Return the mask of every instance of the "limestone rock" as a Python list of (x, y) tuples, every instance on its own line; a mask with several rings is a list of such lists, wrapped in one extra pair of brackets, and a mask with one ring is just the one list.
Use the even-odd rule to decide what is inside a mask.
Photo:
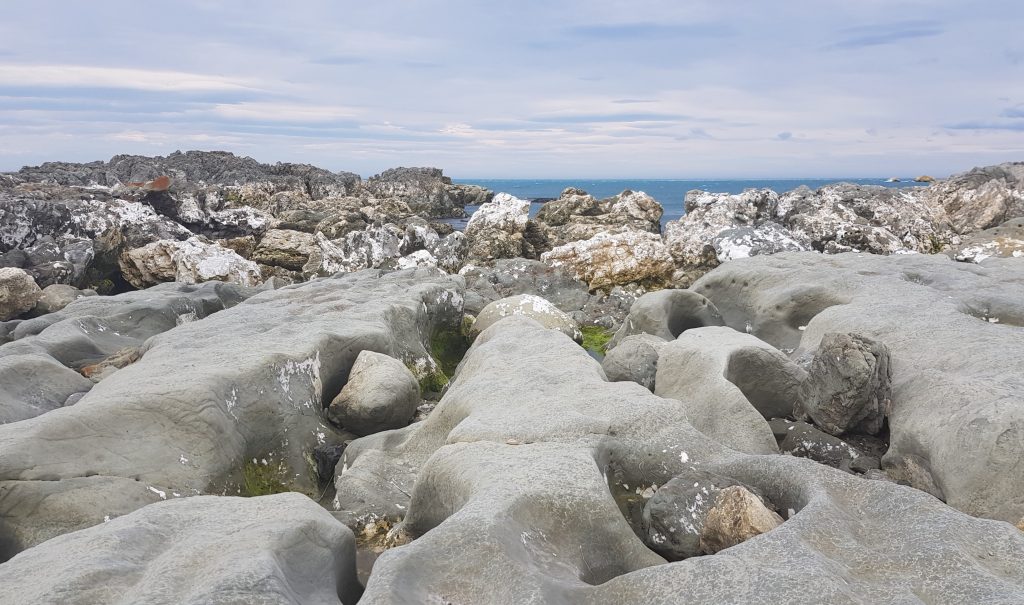
[(953, 228), (957, 233), (966, 234), (995, 227), (1013, 218), (1024, 216), (1024, 163), (1016, 162), (975, 169), (956, 175), (930, 186), (927, 193), (937, 203), (942, 205), (947, 213)]
[(864, 457), (862, 453), (843, 440), (828, 434), (804, 422), (775, 419), (769, 422), (778, 443), (781, 452), (795, 456), (807, 458), (834, 468), (845, 470), (851, 470), (855, 460)]
[(365, 350), (357, 356), (344, 387), (328, 408), (328, 416), (333, 422), (358, 435), (365, 435), (408, 425), (420, 402), (420, 387), (415, 377), (403, 363), (386, 355)]
[(950, 255), (957, 261), (979, 263), (990, 257), (1005, 258), (1024, 258), (1024, 218), (1016, 218), (1008, 221), (998, 226), (978, 232), (964, 238), (960, 246), (950, 251)]
[(530, 203), (505, 193), (497, 193), (492, 201), (481, 206), (470, 219), (465, 231), (469, 246), (468, 256), (472, 260), (486, 262), (501, 258), (528, 257), (527, 244), (524, 238), (529, 213)]
[(541, 260), (554, 267), (564, 267), (577, 278), (588, 283), (591, 290), (609, 288), (614, 286), (635, 283), (658, 285), (666, 283), (673, 272), (672, 258), (659, 236), (650, 232), (626, 231), (618, 233), (601, 232), (587, 240), (576, 241), (556, 247), (541, 256)]
[(173, 281), (190, 284), (212, 281), (224, 281), (246, 286), (255, 286), (261, 279), (260, 269), (254, 262), (243, 259), (234, 251), (196, 237), (183, 241), (163, 240), (138, 248), (129, 250), (121, 257), (121, 268), (126, 279), (136, 287), (143, 288), (162, 282)]
[(0, 566), (0, 581), (5, 589), (0, 596), (0, 604), (63, 603), (70, 605), (129, 603), (217, 603), (316, 604), (355, 603), (361, 591), (355, 573), (355, 539), (352, 532), (311, 500), (299, 494), (280, 494), (261, 498), (199, 497), (163, 501), (91, 528), (58, 537), (22, 553)]
[(0, 321), (6, 321), (16, 317), (34, 308), (38, 301), (42, 296), (42, 291), (29, 274), (19, 268), (5, 267), (0, 269)]
[(607, 352), (602, 361), (602, 368), (609, 381), (633, 381), (654, 392), (659, 352), (666, 341), (660, 337), (648, 334), (637, 334), (626, 337), (619, 341), (615, 347)]
[(454, 232), (443, 237), (438, 243), (434, 250), (434, 255), (437, 261), (437, 266), (449, 273), (458, 273), (465, 263), (468, 253), (468, 242), (464, 233), (460, 232)]
[(688, 290), (668, 289), (642, 294), (631, 307), (625, 320), (609, 344), (609, 348), (613, 349), (626, 337), (638, 334), (651, 334), (665, 341), (674, 340), (686, 330), (699, 327), (724, 325), (724, 320), (716, 307), (703, 296)]
[(889, 351), (884, 343), (858, 334), (827, 333), (822, 338), (810, 367), (808, 379), (802, 384), (799, 397), (801, 410), (812, 418), (817, 426), (834, 435), (840, 435), (848, 430), (876, 435), (881, 429), (891, 406), (891, 372)]
[(598, 200), (581, 189), (569, 188), (564, 190), (559, 198), (545, 203), (535, 219), (552, 247), (556, 247), (580, 240), (588, 240), (603, 232), (640, 231), (656, 234), (660, 233), (660, 221), (663, 210), (656, 200), (642, 192), (624, 191), (618, 195), (604, 200)]
[(90, 290), (80, 290), (71, 286), (63, 284), (53, 284), (42, 289), (42, 293), (33, 310), (33, 315), (43, 315), (61, 310), (75, 300), (83, 296), (95, 296), (97, 292)]
[(524, 316), (536, 321), (546, 328), (559, 331), (577, 342), (582, 342), (582, 334), (578, 325), (573, 319), (561, 311), (550, 302), (538, 296), (526, 294), (501, 299), (493, 302), (484, 307), (477, 316), (471, 329), (471, 334), (476, 335), (482, 332), (495, 323), (504, 318), (511, 316)]
[(372, 177), (364, 183), (365, 189), (376, 198), (397, 198), (406, 203), (413, 212), (421, 216), (434, 217), (465, 216), (463, 206), (468, 201), (480, 201), (476, 196), (460, 186), (453, 185), (450, 179), (444, 176), (440, 169), (432, 168), (392, 168)]

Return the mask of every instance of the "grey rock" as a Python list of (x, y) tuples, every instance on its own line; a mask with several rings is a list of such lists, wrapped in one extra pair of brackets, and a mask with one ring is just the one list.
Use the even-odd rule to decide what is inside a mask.
[(808, 458), (817, 462), (842, 470), (853, 470), (853, 462), (862, 456), (861, 452), (844, 441), (826, 433), (805, 422), (776, 419), (771, 421), (772, 430), (779, 442), (779, 448), (783, 453), (795, 456)]
[(434, 255), (437, 261), (437, 266), (449, 273), (458, 273), (465, 263), (468, 253), (468, 243), (465, 234), (461, 232), (454, 232), (445, 236), (439, 241), (434, 250)]
[(527, 317), (536, 321), (546, 328), (559, 331), (577, 342), (582, 342), (582, 333), (577, 323), (570, 317), (544, 298), (528, 294), (504, 298), (490, 303), (481, 310), (472, 325), (470, 332), (474, 337), (504, 318), (511, 316), (520, 316)]
[(408, 425), (420, 403), (420, 389), (416, 378), (403, 363), (386, 355), (369, 351), (361, 351), (353, 364), (345, 385), (331, 403), (327, 411), (328, 418), (340, 426), (358, 435), (366, 435), (386, 430), (400, 428)]
[(655, 382), (659, 353), (666, 341), (660, 337), (648, 334), (638, 334), (625, 337), (612, 349), (605, 355), (601, 363), (604, 372), (609, 381), (633, 381), (653, 392), (655, 387)]
[(598, 200), (580, 189), (568, 188), (562, 192), (559, 198), (545, 203), (535, 219), (550, 247), (557, 247), (577, 241), (588, 240), (603, 232), (616, 234), (625, 231), (638, 231), (660, 234), (660, 220), (664, 209), (654, 198), (642, 192), (624, 191), (617, 195), (603, 200)]
[(479, 207), (471, 217), (466, 227), (465, 234), (469, 245), (468, 256), (471, 261), (485, 263), (503, 258), (536, 257), (524, 236), (529, 218), (530, 203), (506, 193), (498, 193), (491, 201)]
[(5, 586), (0, 603), (63, 603), (70, 604), (186, 603), (335, 604), (354, 604), (361, 592), (355, 573), (355, 539), (352, 532), (311, 500), (298, 494), (280, 494), (261, 498), (197, 497), (160, 502), (97, 526), (58, 537), (22, 553), (0, 566), (0, 581)]
[(34, 308), (33, 313), (37, 315), (43, 315), (61, 310), (75, 300), (83, 296), (96, 295), (95, 291), (87, 290), (80, 290), (72, 286), (61, 284), (53, 284), (42, 289), (42, 293)]
[(1024, 163), (1016, 162), (970, 170), (931, 185), (928, 193), (935, 201), (943, 206), (956, 233), (966, 234), (995, 227), (1010, 219), (1024, 216)]
[(427, 217), (458, 217), (466, 215), (463, 208), (466, 202), (481, 201), (477, 194), (487, 197), (478, 190), (471, 190), (452, 184), (450, 178), (443, 176), (441, 169), (431, 168), (406, 168), (402, 167), (387, 170), (368, 179), (364, 184), (365, 189), (373, 196), (379, 198), (396, 198), (405, 202), (414, 213)]
[(279, 267), (293, 271), (301, 271), (304, 265), (309, 261), (310, 257), (316, 249), (316, 241), (313, 235), (299, 231), (280, 229), (272, 229), (262, 237), (252, 256), (252, 260), (261, 264)]
[[(749, 397), (736, 383), (759, 384), (749, 376), (762, 377), (761, 372), (781, 374), (791, 379), (802, 378), (799, 368), (767, 344), (750, 335), (737, 332), (727, 327), (706, 327), (688, 330), (660, 349), (654, 393), (659, 396), (678, 400), (692, 425), (706, 435), (736, 450), (751, 453), (777, 453), (778, 449), (769, 426), (757, 405), (773, 409), (785, 406), (784, 392), (757, 391), (756, 397)], [(774, 354), (774, 363), (744, 364), (752, 356), (750, 348), (768, 352), (767, 359)], [(776, 385), (785, 381), (775, 378)]]
[(715, 306), (703, 296), (692, 291), (670, 289), (646, 293), (637, 299), (630, 309), (627, 317), (608, 345), (611, 350), (625, 337), (636, 334), (651, 334), (667, 341), (673, 340), (686, 330), (699, 327), (724, 325), (721, 315)]
[(882, 461), (886, 470), (919, 459), (951, 506), (977, 516), (1014, 521), (1024, 512), (1024, 471), (1018, 463), (1024, 449), (1020, 438), (1024, 425), (1024, 409), (1015, 403), (1024, 389), (1024, 342), (1021, 337), (1024, 320), (1024, 266), (1016, 259), (989, 259), (982, 265), (955, 262), (942, 255), (899, 255), (888, 257), (848, 254), (821, 257), (810, 253), (787, 253), (732, 262), (703, 277), (693, 288), (716, 304), (727, 324), (741, 330), (748, 324), (753, 334), (781, 349), (795, 349), (794, 358), (817, 349), (825, 333), (857, 333), (887, 343), (892, 367), (892, 407), (888, 418), (890, 446)]
[(808, 378), (801, 386), (799, 400), (801, 412), (810, 416), (818, 427), (834, 436), (849, 431), (876, 434), (881, 430), (891, 405), (891, 372), (889, 351), (884, 343), (858, 334), (827, 333), (822, 338), (809, 369)]
[[(466, 279), (467, 290), (475, 292), (484, 301), (484, 305), (500, 298), (523, 294), (529, 294), (544, 298), (566, 313), (582, 310), (591, 300), (587, 285), (566, 272), (536, 260), (520, 259), (500, 259), (490, 267), (468, 266), (459, 272)], [(467, 305), (467, 312), (479, 313), (483, 306)]]
[(964, 238), (961, 244), (947, 253), (957, 261), (980, 263), (990, 257), (1005, 258), (1019, 258), (1024, 257), (1024, 218), (1015, 218), (995, 227), (978, 232)]
[(6, 267), (0, 269), (0, 321), (6, 321), (14, 318), (34, 308), (42, 295), (42, 291), (29, 274), (18, 268)]
[[(337, 395), (358, 353), (366, 349), (388, 354), (427, 375), (440, 367), (424, 347), (435, 331), (459, 329), (462, 315), (461, 281), (434, 270), (411, 270), (386, 274), (373, 270), (264, 292), (198, 321), (186, 322), (145, 341), (141, 359), (103, 379), (75, 406), (0, 427), (0, 518), (11, 549), (21, 550), (53, 536), (100, 523), (111, 508), (132, 510), (139, 497), (154, 489), (167, 494), (238, 494), (243, 487), (246, 462), (266, 459), (274, 481), (318, 498), (321, 492), (311, 461), (315, 446), (341, 444), (349, 436), (334, 430), (326, 421), (323, 407)], [(81, 298), (63, 311), (21, 325), (71, 313), (104, 297)], [(83, 488), (79, 479), (121, 479), (138, 487), (126, 490), (119, 481), (93, 481)], [(94, 339), (117, 342), (111, 331), (91, 330)], [(57, 497), (71, 489), (84, 489), (82, 498)], [(47, 509), (41, 503), (50, 500), (64, 504)], [(33, 346), (44, 346), (45, 329)]]

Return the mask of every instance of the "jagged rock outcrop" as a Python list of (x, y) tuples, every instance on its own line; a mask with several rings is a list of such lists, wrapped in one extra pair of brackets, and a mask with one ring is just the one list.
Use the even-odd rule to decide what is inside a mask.
[(387, 198), (396, 198), (405, 202), (414, 213), (426, 217), (458, 217), (465, 216), (464, 206), (468, 203), (481, 203), (487, 200), (488, 192), (479, 188), (452, 184), (451, 179), (444, 176), (442, 170), (435, 168), (406, 168), (402, 167), (387, 170), (366, 180), (363, 187), (371, 196), (382, 199)]
[(657, 234), (661, 232), (660, 220), (663, 213), (663, 207), (650, 196), (642, 192), (624, 191), (616, 196), (602, 200), (598, 200), (581, 189), (568, 188), (556, 199), (545, 203), (535, 218), (550, 246), (556, 247), (580, 240), (587, 240), (602, 232), (618, 233), (624, 231), (640, 231)]
[(484, 263), (503, 258), (523, 258), (536, 257), (536, 253), (524, 237), (529, 217), (530, 203), (505, 193), (498, 193), (491, 201), (480, 206), (472, 216), (466, 226), (465, 233), (469, 245), (468, 256), (471, 261)]
[(0, 604), (15, 605), (26, 603), (61, 603), (71, 605), (91, 605), (125, 603), (236, 603), (354, 605), (362, 591), (356, 578), (354, 534), (311, 500), (298, 494), (281, 494), (259, 498), (201, 497), (161, 502), (91, 528), (58, 537), (25, 552), (0, 566)]
[(929, 196), (944, 208), (955, 231), (961, 235), (995, 227), (1011, 219), (1024, 216), (1024, 161), (980, 168), (975, 168), (964, 173), (954, 175), (929, 187)]
[(120, 258), (122, 273), (126, 280), (139, 289), (160, 283), (174, 281), (186, 284), (194, 284), (209, 281), (222, 281), (247, 286), (256, 286), (261, 280), (261, 272), (257, 264), (243, 258), (232, 250), (196, 236), (183, 241), (163, 240), (125, 251)]

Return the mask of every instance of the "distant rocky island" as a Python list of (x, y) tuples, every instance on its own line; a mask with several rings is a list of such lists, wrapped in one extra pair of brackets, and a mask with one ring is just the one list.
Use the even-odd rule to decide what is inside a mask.
[[(50, 162), (0, 176), (0, 603), (889, 603), (1024, 603), (1024, 162), (983, 167), (907, 189), (839, 183), (812, 190), (688, 193), (683, 217), (662, 227), (662, 204), (642, 191), (625, 191), (604, 200), (570, 187), (531, 217), (528, 200), (450, 181), (438, 168), (395, 168), (369, 178), (300, 164), (266, 164), (225, 152), (187, 151), (163, 157), (121, 156), (84, 164)], [(463, 232), (443, 221), (464, 214), (478, 205)]]

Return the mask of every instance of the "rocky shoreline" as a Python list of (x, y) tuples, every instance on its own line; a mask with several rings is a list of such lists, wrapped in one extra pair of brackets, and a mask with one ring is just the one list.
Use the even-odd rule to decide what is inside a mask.
[[(689, 192), (683, 217), (661, 228), (662, 206), (646, 193), (627, 191), (603, 200), (571, 187), (531, 217), (528, 200), (452, 182), (435, 168), (396, 168), (367, 179), (300, 164), (265, 164), (223, 152), (187, 152), (164, 157), (116, 156), (106, 163), (48, 163), (0, 176), (0, 587), (0, 603), (675, 603), (1024, 602), (1024, 221), (1024, 162), (979, 168), (921, 187), (898, 189), (848, 184), (736, 194)], [(440, 220), (465, 215), (465, 206), (479, 206), (462, 233)]]

